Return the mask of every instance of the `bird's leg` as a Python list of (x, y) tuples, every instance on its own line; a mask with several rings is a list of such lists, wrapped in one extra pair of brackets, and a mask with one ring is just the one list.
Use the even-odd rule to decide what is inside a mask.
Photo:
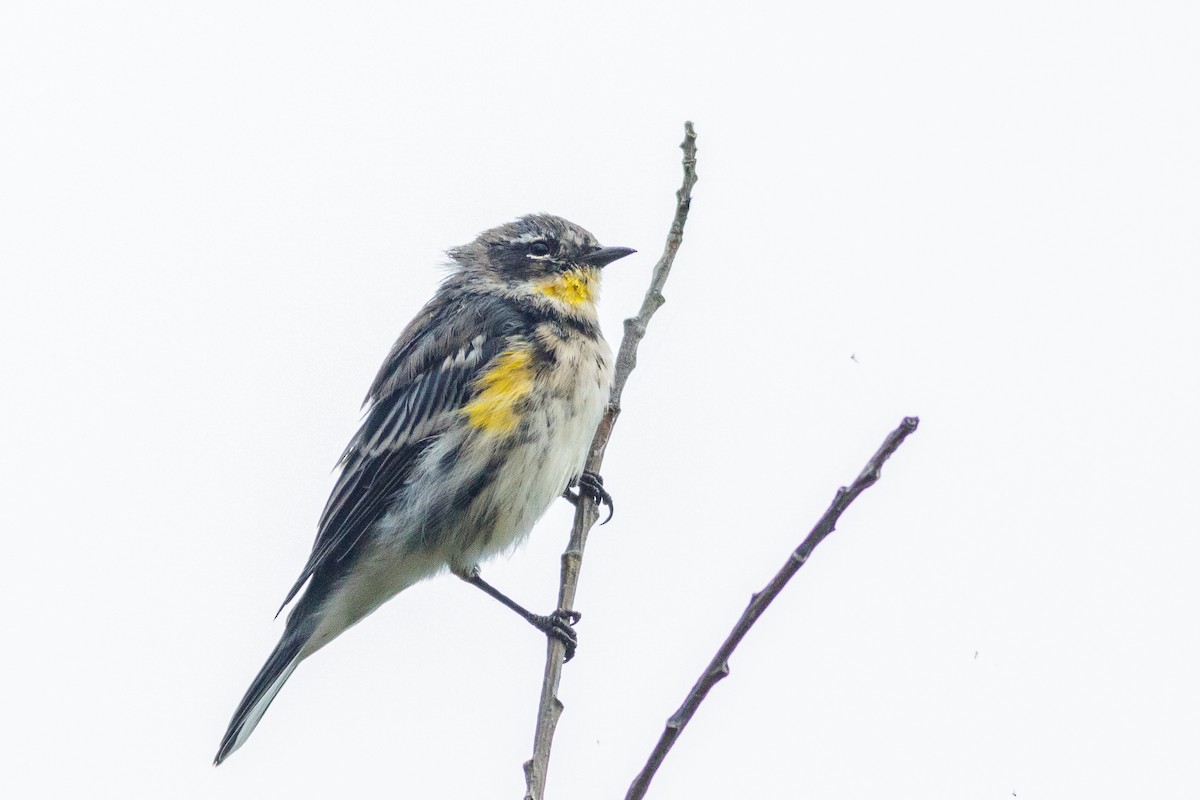
[(565, 660), (570, 661), (574, 654), (578, 643), (577, 635), (572, 627), (581, 617), (581, 613), (574, 611), (556, 610), (548, 615), (540, 615), (532, 613), (480, 577), (477, 566), (465, 574), (456, 573), (464, 581), (478, 588), (516, 613), (536, 628), (548, 636), (556, 638), (566, 646)]
[(572, 493), (569, 488), (565, 490), (562, 496), (577, 506), (580, 493), (584, 493), (592, 499), (598, 506), (608, 506), (608, 515), (601, 524), (605, 524), (612, 519), (614, 509), (612, 496), (604, 489), (602, 477), (597, 473), (585, 470), (576, 481), (572, 481), (571, 486), (579, 485), (579, 493)]

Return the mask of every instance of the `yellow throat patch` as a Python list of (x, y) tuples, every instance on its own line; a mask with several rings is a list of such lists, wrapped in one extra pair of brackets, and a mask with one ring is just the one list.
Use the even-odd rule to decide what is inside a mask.
[(502, 353), (492, 368), (477, 380), (478, 395), (462, 409), (473, 427), (481, 429), (489, 433), (504, 434), (512, 432), (520, 421), (515, 409), (516, 405), (531, 393), (533, 385), (532, 357), (529, 350), (510, 350)]
[(598, 270), (591, 268), (568, 271), (539, 283), (535, 287), (538, 292), (546, 296), (556, 299), (572, 306), (578, 306), (588, 302), (594, 301), (599, 281)]

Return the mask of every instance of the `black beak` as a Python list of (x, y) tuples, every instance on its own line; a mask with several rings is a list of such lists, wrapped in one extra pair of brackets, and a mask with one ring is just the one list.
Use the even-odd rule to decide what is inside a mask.
[(579, 259), (580, 264), (601, 268), (612, 262), (636, 252), (634, 249), (625, 247), (602, 247), (595, 250)]

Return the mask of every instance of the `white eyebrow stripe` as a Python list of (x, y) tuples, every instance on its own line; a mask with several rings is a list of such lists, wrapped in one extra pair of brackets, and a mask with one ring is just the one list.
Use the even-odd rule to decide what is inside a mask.
[(511, 244), (526, 244), (538, 241), (544, 241), (546, 237), (544, 234), (536, 233), (527, 233), (509, 240)]

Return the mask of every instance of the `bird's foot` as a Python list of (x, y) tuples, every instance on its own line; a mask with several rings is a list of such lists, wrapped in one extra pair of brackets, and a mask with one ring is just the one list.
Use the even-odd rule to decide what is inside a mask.
[(605, 489), (603, 485), (603, 479), (597, 472), (585, 471), (570, 485), (579, 487), (579, 493), (571, 492), (569, 488), (562, 493), (564, 498), (577, 505), (580, 495), (585, 495), (591, 498), (598, 507), (605, 506), (608, 510), (608, 514), (601, 524), (605, 524), (612, 519), (614, 510), (612, 497)]
[(529, 619), (530, 623), (547, 635), (562, 642), (565, 647), (565, 656), (564, 661), (570, 661), (574, 656), (578, 643), (578, 637), (573, 627), (581, 618), (581, 614), (576, 611), (567, 611), (559, 609), (548, 615), (532, 615)]
[(562, 642), (565, 646), (565, 660), (569, 661), (574, 655), (578, 642), (577, 636), (572, 626), (581, 619), (581, 613), (574, 611), (557, 610), (548, 615), (541, 615), (532, 613), (487, 582), (479, 575), (479, 569), (477, 565), (464, 569), (452, 569), (461, 579), (481, 590), (515, 612), (541, 632)]

